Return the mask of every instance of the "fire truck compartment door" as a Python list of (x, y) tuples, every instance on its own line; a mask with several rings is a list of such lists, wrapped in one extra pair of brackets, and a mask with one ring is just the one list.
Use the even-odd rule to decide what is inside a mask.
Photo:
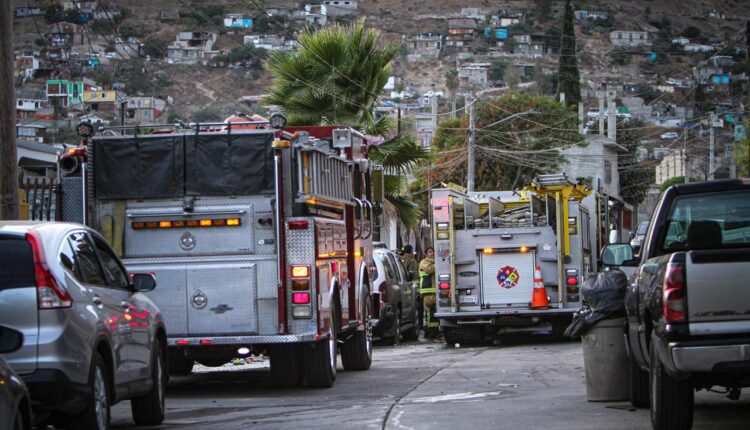
[(517, 252), (499, 252), (492, 254), (482, 254), (480, 259), (481, 273), (482, 304), (488, 306), (529, 306), (532, 297), (534, 282), (535, 252), (530, 251), (525, 253)]
[(188, 321), (189, 336), (258, 334), (257, 308), (257, 292), (256, 263), (242, 261), (192, 265), (187, 269)]

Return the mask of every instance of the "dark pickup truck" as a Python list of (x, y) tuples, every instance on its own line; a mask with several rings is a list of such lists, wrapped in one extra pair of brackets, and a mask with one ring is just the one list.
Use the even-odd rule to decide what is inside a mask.
[(637, 267), (630, 279), (626, 300), (628, 319), (625, 334), (631, 369), (631, 401), (635, 407), (650, 405), (653, 429), (689, 429), (692, 424), (694, 391), (719, 386), (725, 388), (729, 398), (738, 399), (742, 388), (750, 386), (750, 179), (736, 179), (673, 186), (665, 192), (655, 210), (638, 258), (634, 258), (629, 244), (611, 244), (601, 252), (604, 265)]

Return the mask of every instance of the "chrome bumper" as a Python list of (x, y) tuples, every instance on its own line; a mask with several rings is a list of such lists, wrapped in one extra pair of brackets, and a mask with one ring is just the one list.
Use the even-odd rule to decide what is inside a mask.
[(319, 336), (316, 332), (309, 334), (287, 335), (269, 335), (247, 336), (220, 336), (214, 337), (210, 336), (192, 337), (172, 337), (167, 339), (168, 346), (179, 347), (189, 347), (194, 346), (207, 347), (216, 345), (227, 346), (235, 345), (240, 346), (258, 344), (271, 344), (292, 343), (309, 342), (319, 340)]
[(721, 346), (681, 346), (677, 343), (670, 343), (669, 348), (672, 359), (676, 369), (682, 372), (711, 372), (717, 364), (750, 360), (750, 344), (725, 345)]

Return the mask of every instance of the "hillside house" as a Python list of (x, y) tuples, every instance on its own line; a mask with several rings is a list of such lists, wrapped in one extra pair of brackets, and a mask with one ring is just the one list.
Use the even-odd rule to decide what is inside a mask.
[(703, 44), (690, 43), (683, 45), (683, 51), (686, 52), (694, 53), (707, 52), (711, 52), (715, 50), (714, 46)]
[(32, 79), (35, 75), (36, 71), (40, 69), (40, 63), (38, 59), (32, 55), (16, 55), (14, 59), (14, 66), (15, 76), (20, 80)]
[(644, 31), (617, 30), (610, 33), (610, 40), (614, 47), (628, 47), (645, 46), (650, 45), (648, 34), (648, 32)]
[(265, 8), (265, 13), (270, 17), (280, 16), (281, 17), (287, 17), (287, 18), (291, 16), (291, 11), (287, 8), (267, 8), (266, 10)]
[(92, 17), (94, 21), (105, 21), (107, 22), (115, 20), (121, 16), (121, 12), (113, 10), (101, 10), (93, 12)]
[(69, 108), (77, 105), (81, 105), (83, 100), (84, 83), (80, 81), (56, 80), (47, 80), (46, 85), (46, 96), (47, 100), (51, 105), (60, 107), (61, 108)]
[(210, 59), (219, 54), (219, 51), (213, 50), (213, 46), (218, 38), (218, 34), (213, 32), (201, 32), (181, 32), (176, 36), (176, 40), (171, 43), (168, 47), (168, 56), (170, 61), (179, 64), (206, 64)]
[(515, 24), (518, 24), (523, 21), (523, 14), (519, 13), (504, 13), (499, 15), (499, 27), (508, 27)]
[(47, 127), (43, 125), (29, 123), (31, 124), (16, 124), (16, 137), (21, 140), (31, 141), (39, 143), (44, 143), (47, 136)]
[(466, 47), (470, 46), (477, 36), (478, 25), (476, 20), (472, 18), (452, 18), (448, 20), (448, 34), (446, 37), (445, 46), (454, 47)]
[(712, 76), (716, 75), (720, 75), (723, 73), (723, 69), (721, 67), (708, 65), (702, 65), (704, 66), (693, 67), (693, 76), (698, 84), (706, 84)]
[(118, 98), (115, 90), (84, 90), (83, 103), (86, 110), (101, 112), (113, 112), (117, 111), (118, 105)]
[(460, 14), (462, 17), (475, 19), (480, 22), (484, 22), (486, 20), (486, 16), (480, 8), (469, 7), (471, 8), (462, 8)]
[(162, 10), (160, 14), (160, 21), (163, 22), (172, 22), (176, 21), (180, 19), (180, 14), (178, 9), (171, 9), (167, 10)]
[(489, 63), (466, 63), (460, 65), (458, 71), (458, 78), (463, 84), (474, 87), (484, 88), (488, 86), (488, 77), (491, 64)]
[(245, 35), (242, 42), (246, 45), (252, 44), (256, 48), (264, 49), (268, 51), (292, 51), (296, 49), (297, 45), (297, 40), (285, 40), (283, 35), (277, 35), (269, 34), (267, 35)]
[(141, 50), (141, 43), (139, 38), (133, 36), (125, 38), (119, 36), (115, 38), (115, 50), (117, 58), (124, 59), (128, 59), (140, 56)]
[(325, 0), (321, 3), (326, 7), (327, 13), (330, 16), (339, 16), (352, 15), (357, 11), (358, 7), (358, 2), (354, 0)]
[(411, 61), (427, 59), (435, 59), (439, 58), (443, 43), (443, 38), (441, 34), (431, 33), (426, 33), (408, 37), (406, 42), (409, 53), (409, 60)]
[(674, 45), (678, 45), (682, 46), (686, 45), (690, 43), (690, 39), (689, 39), (685, 37), (680, 37), (678, 38), (672, 39), (671, 43)]
[(328, 9), (326, 5), (305, 4), (304, 20), (309, 24), (314, 25), (321, 27), (324, 27), (327, 23)]
[(224, 27), (231, 28), (238, 28), (251, 29), (253, 26), (253, 17), (245, 17), (245, 15), (240, 13), (233, 13), (231, 14), (226, 14), (224, 18)]
[(589, 21), (605, 21), (609, 19), (609, 16), (607, 12), (599, 11), (577, 10), (574, 13), (574, 19), (580, 21), (588, 20)]
[(14, 9), (14, 16), (17, 18), (21, 18), (37, 16), (41, 16), (45, 13), (42, 8), (34, 7), (18, 7)]
[(16, 119), (23, 120), (33, 118), (36, 112), (45, 105), (47, 101), (45, 91), (41, 90), (15, 89), (16, 105)]
[(166, 102), (163, 100), (152, 96), (136, 97), (127, 97), (126, 112), (128, 118), (139, 124), (145, 124), (154, 123), (156, 119), (160, 117), (166, 108)]
[(67, 11), (70, 10), (74, 10), (83, 13), (92, 13), (96, 10), (97, 6), (97, 1), (66, 1), (62, 3), (63, 10)]

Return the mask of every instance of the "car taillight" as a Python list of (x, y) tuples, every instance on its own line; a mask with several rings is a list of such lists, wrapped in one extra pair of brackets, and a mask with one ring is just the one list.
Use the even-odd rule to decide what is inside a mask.
[(683, 322), (686, 320), (685, 279), (685, 266), (680, 263), (668, 263), (663, 285), (663, 297), (662, 310), (664, 319), (666, 323)]
[(381, 283), (378, 289), (380, 293), (382, 302), (386, 302), (388, 299), (387, 297), (388, 293), (388, 289), (386, 281), (382, 282)]
[(38, 309), (49, 309), (66, 308), (72, 306), (72, 301), (67, 291), (59, 285), (51, 274), (44, 255), (41, 239), (36, 232), (33, 231), (26, 234), (26, 240), (31, 244), (34, 265), (34, 269), (38, 298)]

